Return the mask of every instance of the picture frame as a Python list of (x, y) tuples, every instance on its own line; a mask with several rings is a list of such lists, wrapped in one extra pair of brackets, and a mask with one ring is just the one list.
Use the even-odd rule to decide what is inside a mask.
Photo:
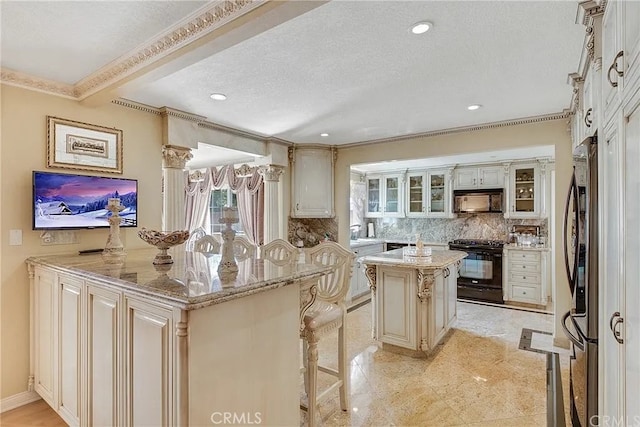
[(122, 174), (122, 138), (123, 134), (122, 130), (95, 125), (51, 116), (47, 116), (47, 166), (51, 168), (61, 168)]

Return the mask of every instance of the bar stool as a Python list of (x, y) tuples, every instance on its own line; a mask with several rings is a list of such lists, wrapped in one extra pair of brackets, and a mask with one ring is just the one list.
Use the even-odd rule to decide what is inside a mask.
[(260, 257), (267, 260), (276, 265), (282, 266), (283, 265), (294, 264), (298, 262), (299, 254), (298, 249), (290, 243), (282, 239), (275, 239), (260, 248)]
[[(305, 389), (307, 397), (307, 404), (301, 403), (301, 409), (306, 410), (308, 417), (308, 425), (312, 427), (316, 425), (316, 416), (319, 403), (335, 389), (339, 387), (340, 406), (343, 411), (347, 411), (349, 406), (349, 366), (347, 355), (346, 334), (345, 329), (347, 312), (345, 302), (345, 298), (349, 288), (355, 254), (334, 242), (323, 242), (312, 248), (305, 249), (306, 262), (323, 266), (331, 266), (334, 271), (318, 279), (316, 300), (306, 313), (303, 320), (304, 327), (300, 335), (303, 340), (303, 356)], [(318, 365), (318, 342), (321, 337), (338, 328), (338, 370), (333, 369)], [(337, 381), (319, 394), (317, 388), (317, 374), (318, 370), (336, 377)]]

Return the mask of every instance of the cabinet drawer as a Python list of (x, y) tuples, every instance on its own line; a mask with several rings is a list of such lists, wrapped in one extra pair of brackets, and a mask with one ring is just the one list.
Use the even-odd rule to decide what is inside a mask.
[(525, 283), (533, 285), (538, 285), (541, 283), (539, 274), (526, 272), (510, 272), (509, 276), (510, 282), (514, 282)]
[(509, 264), (509, 271), (512, 273), (533, 273), (531, 272), (540, 273), (540, 263), (530, 263), (516, 262), (513, 259)]
[(378, 253), (384, 251), (384, 246), (383, 242), (378, 244), (364, 246), (362, 246), (353, 250), (354, 253), (359, 257)]
[(511, 292), (512, 299), (522, 301), (528, 302), (539, 303), (540, 297), (539, 288), (526, 286), (516, 285), (512, 285)]
[(509, 259), (511, 260), (530, 263), (536, 263), (540, 261), (540, 252), (529, 251), (525, 251), (509, 250)]

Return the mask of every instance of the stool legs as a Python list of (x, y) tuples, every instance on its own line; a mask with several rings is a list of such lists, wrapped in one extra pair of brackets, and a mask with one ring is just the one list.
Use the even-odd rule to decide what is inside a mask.
[(343, 382), (339, 389), (340, 402), (340, 406), (343, 411), (349, 411), (349, 390), (350, 376), (349, 363), (347, 353), (346, 333), (345, 329), (346, 321), (346, 314), (343, 318), (343, 322), (338, 331), (338, 363), (339, 379)]
[(308, 346), (308, 358), (306, 375), (308, 376), (308, 387), (307, 391), (308, 401), (308, 423), (309, 427), (316, 427), (317, 401), (317, 383), (318, 361), (318, 340), (312, 333), (307, 342)]

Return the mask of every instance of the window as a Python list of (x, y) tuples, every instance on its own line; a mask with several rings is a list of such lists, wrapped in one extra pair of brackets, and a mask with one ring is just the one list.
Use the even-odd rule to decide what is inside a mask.
[[(238, 208), (237, 197), (229, 188), (221, 189), (213, 190), (211, 194), (210, 209), (209, 209), (211, 229), (211, 233), (220, 233), (226, 226), (225, 224), (221, 224), (220, 221), (222, 214), (222, 207), (227, 206)], [(243, 230), (242, 225), (239, 221), (238, 223), (232, 225), (233, 228), (237, 233), (242, 234)]]

